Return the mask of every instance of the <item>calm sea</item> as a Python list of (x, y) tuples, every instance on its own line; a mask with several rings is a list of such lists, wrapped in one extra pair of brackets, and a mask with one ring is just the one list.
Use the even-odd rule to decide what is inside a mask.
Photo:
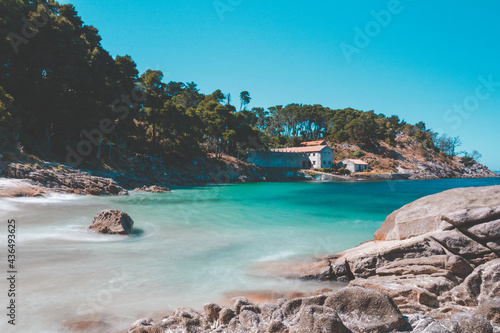
[[(133, 194), (121, 197), (54, 196), (49, 198), (30, 198), (0, 199), (0, 213), (3, 227), (0, 231), (0, 244), (2, 276), (6, 275), (6, 220), (14, 218), (17, 222), (17, 325), (14, 331), (6, 323), (5, 314), (0, 321), (0, 331), (60, 332), (63, 324), (85, 320), (103, 321), (119, 329), (127, 328), (134, 320), (145, 316), (166, 314), (173, 308), (184, 305), (199, 309), (207, 302), (224, 300), (230, 292), (271, 290), (311, 292), (324, 286), (317, 283), (293, 281), (263, 275), (258, 267), (268, 262), (301, 259), (342, 251), (371, 238), (389, 213), (420, 197), (457, 187), (500, 185), (500, 178), (487, 179), (374, 182), (325, 182), (257, 183), (179, 189), (163, 194)], [(103, 209), (118, 209), (129, 213), (135, 222), (135, 234), (130, 237), (96, 235), (86, 230), (95, 214)], [(2, 277), (0, 285), (2, 308), (6, 307), (7, 280)]]

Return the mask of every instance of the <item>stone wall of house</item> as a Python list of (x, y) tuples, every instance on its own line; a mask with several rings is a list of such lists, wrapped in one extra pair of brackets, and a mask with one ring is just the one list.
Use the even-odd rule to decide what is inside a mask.
[(262, 167), (287, 168), (296, 168), (300, 169), (304, 167), (303, 161), (305, 163), (309, 160), (307, 154), (303, 153), (290, 153), (284, 152), (262, 151), (251, 151), (247, 159), (247, 162), (256, 164), (257, 166)]

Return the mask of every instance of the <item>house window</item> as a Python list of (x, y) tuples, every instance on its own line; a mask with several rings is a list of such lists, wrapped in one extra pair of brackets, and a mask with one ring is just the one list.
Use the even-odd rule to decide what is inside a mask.
[(315, 156), (315, 153), (313, 153), (313, 156)]
[(313, 161), (313, 165), (317, 164), (316, 163), (316, 161)]
[(323, 164), (326, 164), (326, 161), (323, 160)]

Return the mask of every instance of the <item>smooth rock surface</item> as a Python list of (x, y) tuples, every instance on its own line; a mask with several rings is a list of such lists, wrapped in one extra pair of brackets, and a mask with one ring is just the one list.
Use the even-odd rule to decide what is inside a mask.
[(441, 221), (444, 220), (456, 225), (463, 225), (472, 222), (495, 218), (500, 212), (500, 186), (492, 186), (488, 187), (478, 187), (453, 189), (436, 194), (424, 197), (402, 207), (389, 215), (379, 230), (375, 232), (375, 240), (398, 240), (405, 239), (420, 235), (429, 232), (440, 230)]

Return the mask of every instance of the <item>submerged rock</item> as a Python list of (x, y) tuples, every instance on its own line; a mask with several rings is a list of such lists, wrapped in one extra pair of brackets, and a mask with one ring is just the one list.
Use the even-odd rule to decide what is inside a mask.
[(89, 227), (90, 230), (93, 230), (99, 233), (108, 234), (129, 235), (132, 230), (134, 222), (128, 214), (118, 210), (106, 210), (100, 212), (93, 218), (93, 222)]

